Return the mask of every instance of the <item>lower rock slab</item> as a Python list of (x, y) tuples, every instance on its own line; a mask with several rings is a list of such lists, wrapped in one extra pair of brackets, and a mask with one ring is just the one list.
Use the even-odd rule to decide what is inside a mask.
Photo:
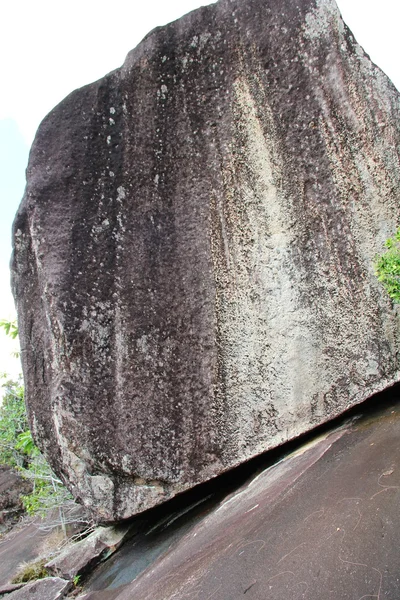
[(65, 597), (65, 595), (70, 590), (72, 586), (71, 582), (57, 577), (51, 577), (42, 579), (29, 583), (17, 590), (6, 596), (7, 600), (60, 600)]

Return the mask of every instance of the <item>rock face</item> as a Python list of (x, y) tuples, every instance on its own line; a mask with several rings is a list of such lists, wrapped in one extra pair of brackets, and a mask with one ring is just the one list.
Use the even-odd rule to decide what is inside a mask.
[(93, 533), (81, 540), (73, 544), (68, 546), (58, 555), (47, 563), (45, 567), (49, 572), (66, 579), (72, 580), (90, 567), (91, 569), (98, 563), (110, 557), (118, 548), (121, 544), (127, 532), (127, 526), (118, 528), (112, 527), (105, 528), (101, 527), (97, 528)]
[(14, 224), (13, 286), (18, 309), (29, 414), (36, 439), (56, 471), (96, 517), (106, 522), (129, 517), (327, 420), (399, 379), (399, 320), (373, 274), (373, 258), (394, 229), (399, 213), (399, 95), (391, 83), (358, 46), (332, 0), (220, 0), (148, 35), (118, 70), (67, 97), (41, 124), (31, 152), (25, 195)]
[(65, 597), (65, 595), (71, 587), (71, 582), (58, 578), (46, 578), (44, 579), (38, 580), (28, 584), (22, 588), (5, 596), (11, 600), (60, 600)]
[(0, 464), (0, 533), (3, 533), (11, 524), (13, 520), (18, 518), (23, 511), (23, 506), (21, 496), (28, 494), (32, 491), (32, 483), (22, 478), (18, 473), (8, 466)]

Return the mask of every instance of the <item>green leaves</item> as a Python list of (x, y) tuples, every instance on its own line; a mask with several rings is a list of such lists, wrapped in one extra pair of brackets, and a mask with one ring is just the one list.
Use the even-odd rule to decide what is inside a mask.
[(15, 446), (16, 449), (20, 451), (27, 456), (32, 457), (39, 455), (39, 450), (34, 443), (31, 432), (30, 430), (26, 430), (21, 433), (17, 436), (17, 440)]
[[(0, 463), (17, 468), (23, 477), (32, 481), (33, 491), (29, 494), (21, 497), (25, 510), (31, 515), (38, 515), (43, 517), (51, 510), (57, 508), (60, 514), (60, 524), (65, 522), (63, 511), (65, 507), (74, 503), (72, 496), (60, 480), (55, 476), (46, 460), (34, 442), (28, 423), (24, 399), (24, 390), (21, 380), (13, 381), (3, 374), (4, 382), (2, 386), (4, 390), (3, 402), (0, 406)], [(0, 325), (8, 336), (14, 339), (18, 336), (18, 327), (16, 321), (0, 320)]]
[(24, 400), (24, 390), (20, 380), (14, 381), (3, 376), (5, 380), (3, 387), (5, 391), (3, 399), (3, 403), (0, 407), (0, 463), (17, 468), (23, 477), (32, 481), (33, 491), (22, 498), (23, 505), (28, 514), (44, 516), (50, 510), (56, 508), (60, 510), (67, 504), (73, 502), (72, 496), (59, 479), (55, 476), (46, 460), (34, 443), (28, 423)]
[(375, 257), (375, 271), (378, 279), (383, 285), (392, 301), (400, 304), (400, 226), (393, 237), (388, 239), (385, 244), (388, 249), (383, 255)]
[(34, 452), (26, 469), (19, 469), (24, 478), (32, 480), (33, 486), (33, 491), (28, 495), (22, 497), (23, 504), (26, 511), (31, 515), (38, 515), (43, 517), (51, 510), (56, 508), (61, 509), (69, 503), (73, 502), (73, 498), (67, 489), (60, 480), (56, 477), (42, 454), (41, 454), (34, 445)]
[(18, 334), (18, 327), (16, 321), (0, 320), (0, 327), (2, 327), (5, 331), (6, 335), (7, 335), (13, 339), (17, 338)]
[(22, 467), (26, 462), (26, 457), (17, 446), (18, 436), (29, 430), (24, 400), (24, 392), (21, 380), (14, 381), (5, 377), (5, 380), (2, 386), (4, 391), (3, 398), (3, 402), (0, 408), (0, 463), (15, 467)]

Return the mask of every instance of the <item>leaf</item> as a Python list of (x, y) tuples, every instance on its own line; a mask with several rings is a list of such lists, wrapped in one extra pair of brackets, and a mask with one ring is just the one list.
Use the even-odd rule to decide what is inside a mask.
[(400, 303), (400, 226), (394, 236), (386, 241), (385, 246), (389, 249), (382, 255), (376, 257), (374, 266), (377, 277), (394, 303)]
[(6, 335), (7, 335), (13, 339), (17, 338), (18, 334), (18, 327), (16, 321), (0, 320), (0, 327), (2, 327), (5, 331)]

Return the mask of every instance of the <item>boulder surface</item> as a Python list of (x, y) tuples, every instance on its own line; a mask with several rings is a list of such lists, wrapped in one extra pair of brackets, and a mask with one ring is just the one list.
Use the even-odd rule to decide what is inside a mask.
[(31, 482), (25, 479), (15, 470), (5, 465), (0, 464), (0, 533), (6, 531), (12, 524), (24, 512), (21, 496), (31, 493), (33, 487)]
[(399, 94), (385, 75), (373, 64), (346, 27), (333, 0), (221, 0), (153, 31), (128, 55), (124, 65), (101, 80), (72, 93), (43, 120), (31, 150), (25, 194), (14, 225), (13, 287), (18, 311), (28, 408), (35, 439), (58, 474), (100, 521), (116, 521), (140, 512), (326, 421), (399, 380), (399, 320), (374, 275), (373, 259), (395, 227), (399, 212)]
[(58, 578), (47, 577), (49, 578), (42, 579), (29, 583), (20, 589), (9, 594), (5, 597), (11, 600), (61, 600), (69, 590), (71, 587), (71, 582)]
[(50, 560), (45, 566), (48, 572), (65, 579), (72, 580), (90, 568), (92, 568), (98, 563), (110, 557), (118, 548), (121, 544), (127, 532), (127, 527), (99, 527), (92, 533), (83, 539), (71, 545), (67, 545), (65, 549), (58, 555)]

